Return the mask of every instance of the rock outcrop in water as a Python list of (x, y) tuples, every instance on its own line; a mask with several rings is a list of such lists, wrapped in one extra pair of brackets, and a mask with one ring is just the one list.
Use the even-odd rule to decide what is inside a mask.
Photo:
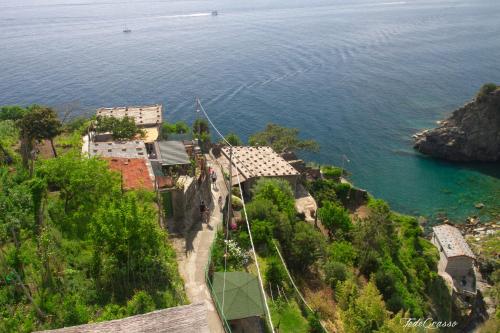
[(440, 123), (440, 126), (434, 129), (425, 130), (415, 135), (415, 143), (414, 148), (423, 153), (435, 157), (453, 161), (500, 161), (500, 87), (493, 84), (486, 84), (481, 89), (474, 100), (462, 107), (454, 111), (450, 117)]

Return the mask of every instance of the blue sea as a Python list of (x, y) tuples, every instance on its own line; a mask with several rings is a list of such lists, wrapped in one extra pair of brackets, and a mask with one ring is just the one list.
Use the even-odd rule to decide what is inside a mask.
[[(170, 121), (195, 119), (194, 99), (198, 96), (215, 123), (224, 133), (235, 132), (246, 138), (270, 122), (299, 128), (303, 137), (316, 139), (321, 145), (320, 153), (303, 155), (309, 160), (346, 166), (355, 184), (388, 201), (394, 210), (432, 218), (444, 213), (458, 223), (473, 214), (499, 219), (500, 199), (500, 166), (496, 164), (454, 164), (422, 157), (413, 151), (411, 135), (423, 128), (433, 127), (453, 110), (472, 98), (484, 82), (500, 82), (500, 1), (496, 0), (196, 0), (189, 1), (109, 0), (0, 0), (0, 105), (40, 103), (89, 115), (95, 107), (138, 104), (161, 103), (165, 106), (165, 118)], [(481, 212), (473, 206), (480, 201), (487, 205)], [(219, 16), (211, 16), (211, 10), (218, 10)], [(132, 33), (122, 33), (126, 26)]]

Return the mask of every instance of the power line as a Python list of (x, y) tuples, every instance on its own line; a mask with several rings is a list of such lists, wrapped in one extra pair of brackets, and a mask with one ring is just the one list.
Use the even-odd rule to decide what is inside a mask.
[[(238, 183), (239, 190), (246, 222), (253, 254), (256, 265), (261, 292), (264, 299), (265, 306), (267, 318), (269, 322), (272, 333), (275, 333), (274, 328), (272, 323), (272, 319), (270, 313), (265, 292), (263, 285), (261, 274), (255, 249), (252, 236), (251, 229), (249, 224), (247, 215), (245, 202), (243, 197), (243, 193), (241, 185), (241, 181), (239, 176), (239, 172), (236, 172)], [(203, 107), (199, 98), (197, 98), (197, 106), (199, 106), (204, 115), (214, 129), (224, 142), (232, 149), (233, 145), (229, 143), (226, 139), (217, 128), (212, 121), (208, 115)], [(231, 188), (229, 188), (229, 194), (228, 192), (229, 201), (229, 205), (233, 204), (231, 199), (232, 193)], [(231, 171), (233, 167), (232, 154), (231, 155), (230, 164), (229, 166)], [(223, 289), (223, 296), (224, 294), (224, 287)], [(232, 179), (229, 180), (232, 181)]]

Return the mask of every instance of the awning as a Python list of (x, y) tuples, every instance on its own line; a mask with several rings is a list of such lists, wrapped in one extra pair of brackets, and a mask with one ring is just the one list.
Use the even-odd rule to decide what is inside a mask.
[(179, 165), (190, 164), (191, 162), (183, 143), (179, 141), (158, 141), (157, 146), (158, 159), (162, 165)]
[[(251, 274), (244, 272), (215, 272), (213, 278), (213, 290), (216, 298), (220, 306), (222, 306), (222, 297), (224, 289), (224, 306), (223, 313), (227, 320), (232, 320), (264, 315), (264, 305), (261, 291), (257, 277)], [(224, 286), (224, 278), (225, 280), (225, 289)]]

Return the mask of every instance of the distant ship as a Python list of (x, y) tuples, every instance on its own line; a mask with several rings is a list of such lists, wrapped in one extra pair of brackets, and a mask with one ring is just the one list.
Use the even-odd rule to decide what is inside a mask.
[(123, 33), (130, 33), (133, 31), (127, 27), (126, 26), (123, 30)]
[(217, 16), (218, 15), (218, 11), (217, 10), (213, 10), (211, 13), (212, 16)]

